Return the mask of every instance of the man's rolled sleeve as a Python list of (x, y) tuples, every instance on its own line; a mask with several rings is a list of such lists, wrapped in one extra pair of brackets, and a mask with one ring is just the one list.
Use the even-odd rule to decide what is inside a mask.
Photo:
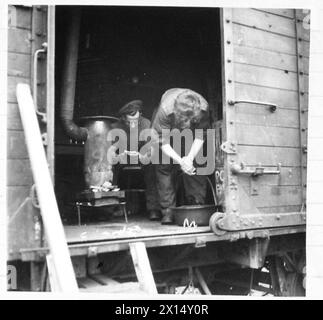
[(155, 138), (157, 139), (159, 144), (161, 144), (161, 145), (165, 143), (165, 138), (163, 132), (163, 130), (171, 130), (171, 124), (169, 119), (166, 113), (163, 109), (164, 108), (159, 107), (152, 124), (152, 127), (156, 132), (158, 136)]
[[(203, 111), (203, 115), (200, 121), (194, 126), (193, 130), (198, 129), (202, 129), (203, 131), (203, 138), (204, 140), (207, 136), (207, 129), (210, 129), (211, 127), (209, 117), (209, 112), (207, 111)], [(196, 137), (195, 132), (193, 132), (194, 139)]]

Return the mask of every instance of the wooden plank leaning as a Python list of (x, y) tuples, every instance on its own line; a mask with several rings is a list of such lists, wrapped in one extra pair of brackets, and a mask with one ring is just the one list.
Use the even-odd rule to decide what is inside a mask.
[(139, 288), (149, 295), (154, 295), (158, 294), (157, 290), (150, 265), (145, 245), (143, 242), (137, 242), (135, 243), (130, 243), (130, 251), (134, 265), (139, 284)]
[(31, 94), (29, 85), (19, 83), (16, 90), (18, 103), (25, 135), (27, 147), (32, 169), (33, 176), (37, 189), (38, 198), (41, 210), (45, 231), (49, 246), (52, 260), (55, 271), (57, 286), (57, 291), (62, 292), (77, 292), (78, 288), (66, 240), (62, 223), (60, 217), (53, 187), (44, 150), (39, 127)]

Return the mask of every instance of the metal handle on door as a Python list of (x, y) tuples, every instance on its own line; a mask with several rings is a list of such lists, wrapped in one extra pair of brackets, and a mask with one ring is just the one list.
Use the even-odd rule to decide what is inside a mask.
[(272, 113), (276, 111), (277, 109), (277, 105), (273, 103), (257, 101), (245, 100), (228, 100), (228, 104), (231, 106), (235, 106), (233, 105), (240, 103), (252, 104), (264, 106), (268, 106), (270, 107), (269, 109)]
[(42, 121), (46, 123), (46, 113), (38, 111), (38, 92), (37, 88), (38, 82), (37, 84), (38, 68), (38, 64), (39, 54), (42, 53), (46, 53), (47, 51), (47, 44), (46, 42), (42, 44), (42, 48), (35, 51), (34, 56), (34, 64), (33, 73), (34, 71), (33, 78), (33, 97), (35, 108), (36, 114), (42, 117)]

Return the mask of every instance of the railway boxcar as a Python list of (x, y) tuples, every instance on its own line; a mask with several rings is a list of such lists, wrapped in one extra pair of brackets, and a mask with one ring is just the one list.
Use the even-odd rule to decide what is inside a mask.
[[(16, 96), (17, 83), (27, 83), (31, 89), (50, 171), (74, 269), (81, 290), (110, 292), (137, 291), (146, 287), (138, 269), (142, 267), (156, 279), (149, 285), (161, 292), (174, 293), (189, 282), (205, 293), (247, 294), (252, 289), (278, 295), (302, 295), (305, 261), (307, 119), (308, 105), (309, 43), (309, 13), (302, 10), (270, 9), (132, 7), (9, 6), (8, 35), (8, 88), (7, 123), (8, 141), (7, 154), (8, 262), (17, 268), (19, 290), (49, 291), (46, 257), (49, 252)], [(71, 123), (79, 128), (82, 117), (116, 116), (118, 108), (131, 99), (138, 98), (144, 101), (146, 117), (151, 117), (163, 92), (172, 87), (186, 87), (200, 92), (209, 101), (211, 122), (215, 133), (214, 166), (209, 178), (216, 192), (217, 211), (211, 216), (209, 226), (186, 227), (180, 226), (164, 226), (148, 220), (143, 213), (144, 188), (140, 171), (132, 170), (123, 175), (120, 185), (126, 190), (126, 222), (122, 211), (105, 206), (86, 206), (76, 198), (86, 188), (83, 174), (84, 144), (65, 133), (60, 109), (68, 93), (73, 105)], [(150, 263), (135, 263), (148, 255)], [(210, 187), (208, 198), (210, 204), (214, 201)]]

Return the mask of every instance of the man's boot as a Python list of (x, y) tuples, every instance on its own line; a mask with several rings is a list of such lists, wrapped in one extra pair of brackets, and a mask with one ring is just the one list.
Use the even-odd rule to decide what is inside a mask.
[(165, 209), (163, 209), (162, 212), (162, 217), (163, 215), (161, 222), (161, 224), (166, 225), (174, 224), (173, 223), (173, 213), (171, 209), (169, 208)]

